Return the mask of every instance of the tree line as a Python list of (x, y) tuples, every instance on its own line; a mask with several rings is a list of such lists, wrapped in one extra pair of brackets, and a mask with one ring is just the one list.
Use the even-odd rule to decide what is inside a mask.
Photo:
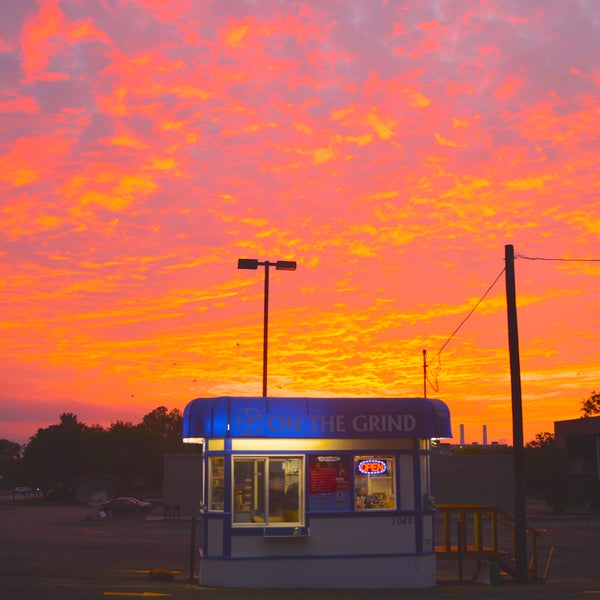
[[(39, 488), (44, 498), (51, 493), (65, 499), (79, 477), (104, 478), (111, 481), (119, 495), (134, 493), (137, 487), (160, 492), (162, 486), (163, 454), (198, 452), (197, 446), (182, 443), (182, 413), (177, 409), (169, 410), (163, 405), (144, 416), (139, 423), (116, 421), (106, 428), (97, 425), (89, 426), (81, 422), (74, 413), (62, 413), (57, 424), (41, 429), (23, 446), (6, 439), (0, 439), (0, 488), (9, 489), (13, 485), (24, 484)], [(569, 506), (586, 503), (593, 512), (600, 512), (600, 481), (575, 477), (565, 452), (557, 444), (553, 433), (540, 432), (525, 446), (525, 464), (527, 493), (545, 500), (558, 513), (564, 512)], [(600, 393), (594, 392), (581, 404), (581, 418), (600, 416)], [(465, 453), (486, 453), (490, 449), (466, 447), (454, 451)]]
[(112, 483), (118, 495), (133, 494), (137, 489), (161, 491), (162, 486), (163, 454), (197, 452), (196, 447), (182, 443), (182, 413), (177, 409), (168, 410), (165, 406), (160, 406), (144, 416), (139, 423), (116, 421), (106, 428), (96, 425), (90, 426), (82, 422), (72, 413), (61, 413), (59, 423), (40, 429), (24, 446), (5, 439), (0, 439), (0, 486), (8, 490), (15, 485), (28, 485), (39, 489), (43, 497), (54, 497), (66, 500), (79, 478), (101, 478)]

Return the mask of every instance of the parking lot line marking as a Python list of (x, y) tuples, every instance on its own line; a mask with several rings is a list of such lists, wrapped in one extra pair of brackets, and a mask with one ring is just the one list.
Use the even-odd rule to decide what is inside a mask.
[[(150, 573), (157, 570), (158, 569), (139, 569), (135, 570), (131, 570), (125, 572), (140, 573)], [(178, 570), (169, 570), (170, 573), (176, 574), (180, 574), (182, 572)]]
[(161, 593), (149, 592), (104, 592), (103, 594), (106, 596), (116, 596), (137, 597), (171, 597), (172, 594)]

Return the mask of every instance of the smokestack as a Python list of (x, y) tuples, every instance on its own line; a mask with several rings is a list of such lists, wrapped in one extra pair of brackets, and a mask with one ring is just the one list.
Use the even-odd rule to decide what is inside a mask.
[(464, 424), (460, 424), (460, 445), (463, 446), (464, 446), (465, 442), (465, 435)]
[(487, 438), (487, 425), (483, 425), (483, 445), (486, 446), (487, 446), (488, 443)]

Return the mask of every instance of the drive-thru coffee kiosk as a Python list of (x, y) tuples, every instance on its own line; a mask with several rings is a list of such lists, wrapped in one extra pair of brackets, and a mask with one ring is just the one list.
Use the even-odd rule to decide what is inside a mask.
[(433, 524), (434, 505), (430, 493), (430, 439), (451, 437), (449, 410), (441, 400), (418, 398), (304, 398), (220, 397), (195, 399), (186, 406), (183, 418), (184, 441), (203, 444), (204, 476), (204, 517), (200, 585), (232, 587), (323, 588), (410, 588), (435, 586), (436, 570)]

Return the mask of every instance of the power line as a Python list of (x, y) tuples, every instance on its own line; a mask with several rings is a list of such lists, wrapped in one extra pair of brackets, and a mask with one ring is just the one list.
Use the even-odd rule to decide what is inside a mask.
[(432, 382), (427, 375), (427, 370), (425, 370), (427, 382), (431, 385), (435, 392), (439, 391), (439, 388), (437, 384), (437, 376), (441, 369), (441, 354), (444, 349), (472, 315), (496, 284), (505, 271), (504, 267), (492, 283), (466, 316), (441, 347), (433, 359), (438, 361), (438, 365), (435, 370), (435, 383)]
[(519, 254), (515, 254), (516, 259), (534, 260), (549, 261), (572, 262), (600, 262), (600, 259), (594, 259), (572, 258), (560, 258), (538, 257), (531, 257)]
[[(425, 364), (425, 376), (426, 380), (436, 392), (440, 390), (437, 381), (437, 376), (441, 369), (441, 353), (466, 322), (470, 318), (477, 308), (489, 293), (506, 270), (502, 270), (464, 319), (444, 343), (433, 359), (434, 361), (437, 359), (438, 364), (435, 369), (435, 383), (429, 379), (427, 368), (429, 365)], [(600, 262), (600, 258), (593, 258), (589, 259), (583, 258), (565, 258), (543, 257), (533, 257), (515, 253), (514, 258), (519, 259), (535, 261), (573, 262)]]

